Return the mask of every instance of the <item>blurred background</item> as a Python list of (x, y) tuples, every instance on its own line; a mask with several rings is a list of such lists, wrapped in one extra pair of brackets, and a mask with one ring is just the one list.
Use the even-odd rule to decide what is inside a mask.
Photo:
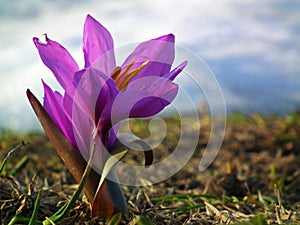
[[(300, 105), (300, 2), (289, 0), (266, 1), (252, 0), (236, 1), (232, 0), (224, 1), (167, 0), (163, 1), (159, 0), (106, 1), (102, 0), (92, 1), (26, 0), (14, 0), (10, 1), (0, 0), (0, 128), (4, 127), (15, 130), (23, 131), (40, 128), (40, 126), (26, 98), (25, 92), (28, 87), (42, 101), (43, 94), (41, 78), (54, 87), (58, 87), (51, 73), (42, 63), (32, 41), (32, 37), (37, 36), (43, 40), (43, 34), (47, 33), (50, 38), (59, 42), (67, 48), (82, 68), (83, 56), (81, 48), (83, 26), (86, 14), (90, 14), (106, 27), (111, 33), (115, 42), (115, 47), (146, 40), (170, 33), (174, 33), (176, 37), (176, 44), (191, 51), (202, 59), (214, 74), (222, 89), (228, 112), (240, 111), (244, 113), (260, 112), (265, 113), (275, 113), (284, 115), (297, 109)], [(196, 103), (202, 101), (198, 95), (191, 91), (190, 96)], [(184, 89), (189, 90), (187, 81)]]

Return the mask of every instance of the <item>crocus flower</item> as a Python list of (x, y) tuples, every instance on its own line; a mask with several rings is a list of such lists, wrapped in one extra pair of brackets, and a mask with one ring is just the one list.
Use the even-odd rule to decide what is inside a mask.
[[(174, 35), (170, 34), (141, 43), (135, 49), (127, 58), (121, 66), (116, 65), (113, 40), (108, 30), (88, 14), (84, 25), (83, 42), (83, 49), (85, 64), (84, 68), (80, 70), (77, 64), (68, 51), (60, 44), (46, 37), (46, 43), (41, 43), (38, 38), (33, 38), (34, 43), (44, 64), (50, 69), (63, 89), (64, 93), (55, 92), (43, 81), (44, 91), (44, 102), (43, 107), (49, 117), (68, 142), (77, 158), (78, 152), (85, 158), (89, 157), (92, 147), (95, 152), (93, 167), (95, 171), (100, 172), (108, 158), (108, 153), (113, 153), (120, 145), (117, 135), (118, 125), (120, 121), (126, 118), (147, 117), (154, 115), (159, 112), (172, 102), (178, 91), (178, 85), (173, 81), (186, 65), (186, 61), (171, 71), (171, 68), (175, 55), (174, 48)], [(88, 199), (92, 204), (92, 215), (108, 218), (117, 211), (126, 212), (126, 205), (121, 191), (118, 184), (107, 179), (98, 189), (99, 176), (95, 175), (96, 179), (92, 179), (85, 190)], [(78, 182), (78, 175), (74, 165), (66, 165)], [(104, 204), (112, 204), (112, 210), (108, 211)], [(29, 98), (33, 99), (30, 93)], [(63, 157), (64, 153), (59, 155)]]

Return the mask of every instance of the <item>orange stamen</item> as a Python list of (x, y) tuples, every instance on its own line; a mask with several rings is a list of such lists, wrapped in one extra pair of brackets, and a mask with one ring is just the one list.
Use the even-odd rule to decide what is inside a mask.
[(131, 80), (150, 62), (148, 61), (146, 61), (140, 65), (140, 66), (130, 71), (129, 71), (135, 62), (136, 61), (131, 61), (123, 71), (122, 72), (120, 67), (116, 67), (111, 74), (111, 78), (115, 80), (116, 85), (121, 91), (125, 90)]

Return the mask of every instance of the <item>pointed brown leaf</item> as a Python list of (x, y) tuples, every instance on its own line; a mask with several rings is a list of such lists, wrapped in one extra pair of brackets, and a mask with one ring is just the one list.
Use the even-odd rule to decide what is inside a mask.
[[(36, 97), (32, 93), (28, 88), (27, 92), (27, 96), (32, 107), (42, 126), (51, 142), (62, 160), (76, 181), (79, 183), (84, 172), (85, 168), (87, 164), (82, 156), (67, 140), (61, 132), (57, 127)], [(84, 192), (88, 200), (92, 203), (94, 198), (95, 193), (97, 189), (100, 178), (99, 174), (92, 170), (85, 187)]]
[(100, 189), (97, 193), (95, 197), (94, 201), (92, 205), (92, 217), (96, 217), (97, 216), (106, 219), (110, 219), (115, 214), (114, 203), (111, 197), (110, 192), (110, 188), (108, 187), (107, 180), (105, 179), (102, 184), (101, 188)]

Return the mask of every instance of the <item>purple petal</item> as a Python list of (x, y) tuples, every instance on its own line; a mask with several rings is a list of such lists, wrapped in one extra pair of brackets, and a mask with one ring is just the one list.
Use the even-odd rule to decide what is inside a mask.
[(170, 72), (166, 74), (163, 75), (163, 77), (168, 79), (172, 81), (176, 78), (179, 73), (183, 71), (183, 70), (186, 66), (188, 63), (189, 62), (185, 61), (183, 62), (177, 67)]
[(39, 39), (35, 37), (33, 40), (39, 52), (41, 58), (44, 63), (52, 72), (60, 84), (64, 89), (66, 91), (70, 93), (74, 92), (74, 86), (72, 81), (75, 73), (78, 69), (78, 65), (77, 64), (67, 50), (57, 42), (53, 41), (46, 37), (47, 44), (40, 43)]
[(118, 124), (115, 124), (112, 128), (109, 133), (109, 145), (110, 147), (113, 146), (113, 145), (115, 142), (117, 138), (117, 133), (121, 124), (120, 123), (116, 123)]
[(85, 158), (86, 159), (88, 159), (90, 151), (93, 145), (93, 135), (94, 127), (95, 127), (94, 123), (78, 104), (73, 104), (72, 109), (72, 121), (73, 127), (75, 132), (74, 133), (75, 138), (78, 149)]
[(135, 63), (132, 67), (132, 69), (136, 68), (146, 61), (150, 61), (138, 74), (134, 79), (136, 79), (147, 76), (161, 76), (169, 72), (175, 56), (174, 45), (174, 39), (175, 39), (173, 34), (169, 34), (164, 36), (144, 42), (137, 46), (134, 51), (130, 54), (121, 67), (124, 70), (130, 62), (135, 61)]
[(72, 124), (70, 119), (67, 115), (63, 107), (63, 99), (62, 95), (58, 92), (53, 92), (51, 88), (45, 83), (43, 81), (45, 95), (44, 98), (44, 104), (43, 104), (45, 109), (59, 129), (60, 129), (71, 145), (72, 145), (76, 148), (77, 147), (76, 142), (74, 136)]
[(109, 77), (97, 70), (91, 68), (89, 69), (85, 69), (80, 73), (78, 73), (77, 81), (77, 90), (74, 96), (73, 101), (80, 106), (83, 111), (97, 124), (101, 114), (105, 106), (114, 99), (118, 92), (118, 90), (113, 80)]
[(80, 152), (87, 161), (88, 161), (91, 152), (94, 147), (95, 150), (93, 160), (93, 168), (97, 171), (101, 171), (101, 169), (104, 165), (107, 158), (106, 156), (107, 154), (109, 145), (108, 140), (108, 134), (103, 134), (100, 132), (95, 133), (96, 131), (96, 127), (95, 123), (82, 109), (80, 105), (75, 103), (72, 108), (72, 121), (74, 130), (74, 134), (77, 146)]
[(93, 67), (99, 69), (104, 73), (108, 75), (112, 72), (116, 65), (114, 53), (114, 47), (113, 40), (108, 30), (92, 17), (89, 15), (87, 15), (84, 27), (83, 42), (83, 48), (85, 63), (85, 68), (87, 68), (93, 64)]
[(72, 118), (72, 114), (73, 100), (71, 96), (69, 94), (65, 93), (63, 99), (63, 106), (69, 118)]
[(125, 92), (120, 92), (111, 106), (107, 106), (104, 113), (111, 114), (111, 123), (115, 124), (122, 120), (126, 118), (141, 117), (148, 117), (156, 114), (170, 104), (176, 96), (178, 91), (178, 85), (169, 80), (165, 78), (159, 77), (147, 77), (136, 80), (129, 84)]
[(73, 101), (78, 99), (78, 97), (77, 92), (74, 96), (73, 100), (67, 93), (65, 93), (63, 101), (63, 103), (65, 111), (70, 119), (72, 126), (75, 141), (77, 148), (85, 158), (87, 160), (88, 160), (91, 148), (93, 147), (93, 132), (95, 128), (95, 124), (94, 122), (84, 110), (83, 112), (82, 105), (80, 105), (78, 101)]

